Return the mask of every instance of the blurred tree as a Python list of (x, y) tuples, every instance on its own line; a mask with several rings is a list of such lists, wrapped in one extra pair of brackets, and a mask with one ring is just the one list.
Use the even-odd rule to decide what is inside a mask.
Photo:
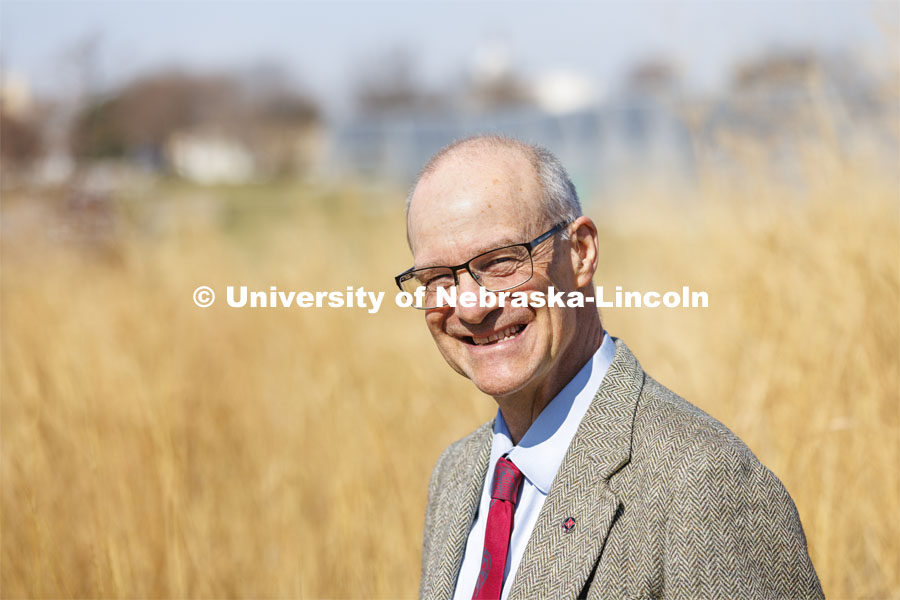
[(67, 84), (72, 86), (73, 98), (76, 102), (82, 102), (97, 95), (102, 87), (101, 66), (104, 47), (104, 37), (102, 31), (91, 31), (82, 35), (64, 50), (61, 61), (62, 77), (69, 80)]
[(662, 97), (676, 95), (682, 90), (682, 80), (679, 68), (672, 62), (666, 58), (658, 57), (644, 60), (634, 65), (626, 76), (625, 85), (627, 91), (643, 96)]
[(732, 78), (733, 89), (742, 92), (747, 92), (805, 85), (818, 72), (820, 61), (812, 51), (785, 51), (770, 54), (744, 61), (735, 65)]
[(79, 158), (123, 157), (131, 151), (144, 147), (160, 148), (174, 131), (206, 120), (240, 116), (236, 96), (236, 84), (227, 78), (168, 73), (137, 80), (109, 97), (90, 103), (76, 118), (72, 133), (73, 153)]
[(174, 135), (215, 136), (246, 146), (249, 152), (258, 154), (263, 171), (281, 171), (295, 165), (293, 158), (281, 155), (293, 153), (293, 139), (320, 121), (320, 110), (311, 99), (296, 92), (274, 72), (262, 77), (259, 72), (241, 75), (199, 75), (175, 72), (146, 76), (105, 97), (90, 103), (77, 115), (72, 129), (71, 144), (76, 159), (123, 158), (138, 160), (157, 168), (167, 166), (167, 145)]
[(528, 84), (513, 72), (509, 71), (490, 78), (473, 80), (468, 91), (469, 99), (476, 109), (483, 111), (491, 111), (508, 108), (513, 108), (534, 105), (534, 99)]
[(534, 105), (535, 100), (531, 87), (515, 70), (508, 45), (503, 40), (493, 40), (485, 43), (476, 49), (473, 55), (466, 87), (464, 102), (470, 108), (480, 112), (486, 112)]
[(264, 171), (271, 175), (287, 175), (307, 171), (316, 160), (321, 144), (318, 127), (322, 119), (322, 114), (317, 104), (310, 98), (297, 92), (293, 79), (281, 63), (263, 62), (240, 75), (240, 86), (249, 112), (239, 137), (252, 148), (257, 162)]
[(827, 133), (833, 124), (830, 116), (826, 121), (821, 118), (823, 114), (817, 110), (817, 104), (829, 94), (822, 57), (811, 50), (800, 49), (796, 50), (774, 50), (736, 63), (732, 70), (731, 83), (731, 96), (728, 108), (730, 125), (733, 129), (751, 132), (771, 139), (796, 139), (802, 135)]
[(20, 167), (30, 163), (41, 155), (43, 147), (40, 131), (35, 122), (19, 117), (13, 117), (0, 107), (0, 156), (5, 164)]
[(447, 107), (446, 98), (441, 94), (427, 90), (417, 73), (414, 55), (408, 48), (394, 47), (365, 61), (357, 69), (355, 91), (356, 108), (362, 113), (369, 115), (441, 111)]
[(117, 157), (124, 155), (127, 148), (125, 135), (117, 121), (117, 114), (119, 110), (119, 104), (114, 98), (89, 105), (76, 119), (71, 136), (72, 149), (75, 156), (82, 159)]

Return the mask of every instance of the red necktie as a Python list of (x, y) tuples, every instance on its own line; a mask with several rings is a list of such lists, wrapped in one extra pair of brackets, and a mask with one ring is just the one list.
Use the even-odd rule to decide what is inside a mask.
[(513, 518), (517, 494), (523, 475), (512, 462), (500, 457), (495, 468), (491, 491), (491, 499), (486, 528), (481, 568), (473, 594), (473, 600), (499, 600), (501, 594), (511, 532), (513, 527)]

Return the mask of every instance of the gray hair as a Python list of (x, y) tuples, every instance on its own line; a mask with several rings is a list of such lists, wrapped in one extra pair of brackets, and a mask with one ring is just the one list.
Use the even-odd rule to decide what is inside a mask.
[(421, 179), (434, 171), (443, 159), (456, 152), (471, 147), (488, 147), (514, 149), (526, 155), (539, 178), (543, 192), (542, 205), (551, 226), (561, 222), (571, 222), (583, 214), (577, 192), (562, 163), (546, 148), (508, 137), (496, 135), (479, 135), (456, 141), (446, 146), (432, 156), (417, 176), (406, 200), (406, 212), (408, 212), (416, 186)]

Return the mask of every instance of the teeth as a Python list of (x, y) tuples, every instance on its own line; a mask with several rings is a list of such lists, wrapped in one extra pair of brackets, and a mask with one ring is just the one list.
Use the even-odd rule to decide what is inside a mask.
[(518, 325), (507, 327), (507, 328), (493, 335), (485, 337), (481, 337), (473, 336), (473, 341), (475, 345), (484, 345), (494, 343), (498, 341), (504, 341), (513, 337), (521, 331), (524, 326)]

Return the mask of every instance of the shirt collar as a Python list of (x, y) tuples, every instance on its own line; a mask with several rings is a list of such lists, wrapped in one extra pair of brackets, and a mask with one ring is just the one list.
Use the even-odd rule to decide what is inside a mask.
[(615, 354), (615, 344), (605, 330), (603, 340), (600, 347), (576, 375), (542, 411), (517, 445), (513, 446), (508, 428), (499, 409), (495, 420), (491, 459), (492, 466), (499, 457), (508, 454), (508, 458), (520, 469), (527, 479), (545, 495), (547, 495), (561, 463), (581, 421), (602, 382)]

